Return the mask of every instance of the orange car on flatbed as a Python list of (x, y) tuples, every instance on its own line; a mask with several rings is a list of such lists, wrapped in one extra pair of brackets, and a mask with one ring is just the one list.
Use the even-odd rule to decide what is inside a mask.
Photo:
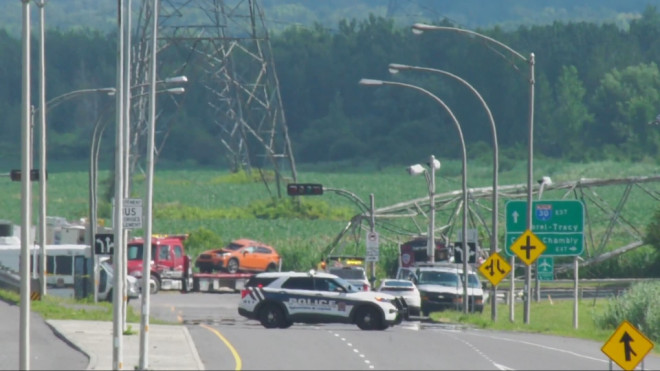
[(214, 271), (225, 271), (230, 273), (247, 272), (278, 271), (280, 267), (281, 261), (281, 257), (273, 247), (267, 244), (257, 241), (249, 239), (238, 239), (231, 242), (226, 246), (222, 248), (208, 250), (201, 253), (197, 258), (194, 265), (203, 273), (210, 273)]

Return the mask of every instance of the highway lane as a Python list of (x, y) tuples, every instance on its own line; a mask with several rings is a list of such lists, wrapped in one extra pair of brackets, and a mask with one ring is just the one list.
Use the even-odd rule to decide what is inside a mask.
[[(29, 347), (30, 369), (37, 370), (82, 370), (86, 369), (89, 361), (87, 356), (71, 346), (64, 340), (56, 336), (40, 315), (32, 312), (29, 321), (30, 330)], [(0, 300), (0, 342), (0, 370), (17, 370), (19, 366), (20, 314), (20, 306), (12, 305)]]
[[(609, 360), (600, 350), (603, 344), (593, 341), (538, 334), (499, 332), (473, 329), (457, 325), (446, 325), (416, 322), (407, 322), (384, 331), (361, 331), (354, 325), (335, 324), (309, 325), (296, 324), (288, 329), (265, 329), (258, 322), (240, 317), (236, 309), (241, 294), (227, 293), (218, 294), (206, 293), (160, 293), (152, 297), (152, 314), (178, 320), (187, 325), (206, 369), (254, 370), (259, 369), (307, 369), (312, 370), (331, 369), (384, 370), (407, 369), (429, 370), (433, 369), (536, 370), (556, 369), (561, 370), (601, 370), (609, 368)], [(660, 359), (656, 356), (647, 356), (644, 369), (660, 369)]]

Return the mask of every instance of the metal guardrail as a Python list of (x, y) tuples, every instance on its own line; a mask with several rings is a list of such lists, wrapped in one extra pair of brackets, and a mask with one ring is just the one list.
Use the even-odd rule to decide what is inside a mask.
[(20, 275), (15, 273), (14, 272), (3, 267), (0, 267), (0, 288), (13, 291), (20, 293), (20, 285), (21, 281), (20, 279)]

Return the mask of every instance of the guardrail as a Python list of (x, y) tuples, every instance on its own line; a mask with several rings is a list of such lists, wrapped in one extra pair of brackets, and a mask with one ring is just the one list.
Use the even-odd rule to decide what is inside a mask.
[(13, 291), (19, 293), (20, 293), (20, 282), (21, 284), (20, 276), (12, 271), (4, 268), (0, 268), (0, 288)]

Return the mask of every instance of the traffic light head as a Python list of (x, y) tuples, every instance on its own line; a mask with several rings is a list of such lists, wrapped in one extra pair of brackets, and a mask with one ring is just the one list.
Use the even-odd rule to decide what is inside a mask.
[(317, 195), (323, 195), (323, 186), (320, 184), (302, 184), (292, 183), (287, 185), (287, 194), (291, 196), (296, 196)]
[[(22, 179), (22, 173), (20, 169), (12, 169), (10, 172), (10, 179), (13, 181), (21, 181)], [(30, 172), (30, 181), (36, 181), (40, 180), (40, 170), (38, 169), (31, 169)], [(46, 175), (46, 180), (47, 178), (47, 173)]]

